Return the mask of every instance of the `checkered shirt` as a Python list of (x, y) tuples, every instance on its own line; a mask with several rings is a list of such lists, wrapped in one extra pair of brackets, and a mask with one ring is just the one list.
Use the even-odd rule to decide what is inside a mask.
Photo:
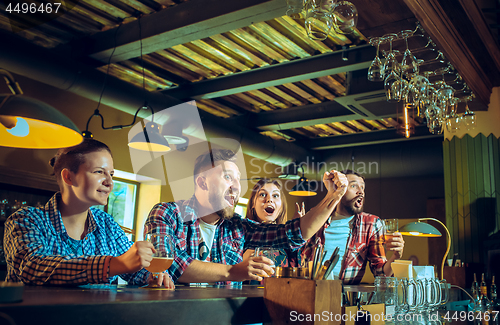
[[(119, 225), (113, 220), (112, 216), (96, 208), (90, 207), (88, 216), (89, 220), (88, 233), (81, 241), (83, 256), (77, 256), (71, 246), (71, 240), (66, 231), (57, 204), (61, 197), (60, 193), (56, 193), (43, 208), (24, 207), (10, 216), (5, 223), (4, 247), (7, 264), (7, 272), (6, 281), (17, 282), (23, 282), (27, 284), (75, 285), (93, 283), (111, 283), (116, 277), (107, 278), (108, 270), (104, 270), (105, 261), (108, 256), (118, 256), (126, 252), (132, 245)], [(141, 285), (146, 284), (149, 273), (144, 269), (132, 274), (119, 275), (131, 284)]]
[[(342, 262), (340, 276), (344, 283), (349, 284), (358, 284), (364, 276), (367, 262), (369, 262), (370, 268), (374, 276), (384, 276), (383, 268), (387, 260), (385, 254), (383, 244), (384, 240), (383, 233), (383, 226), (381, 220), (377, 216), (366, 213), (362, 213), (355, 216), (352, 228), (347, 243), (347, 247)], [(303, 247), (301, 251), (301, 259), (313, 260), (312, 259), (314, 245), (319, 237), (320, 244), (324, 245), (325, 239), (325, 229), (330, 225), (330, 219)]]

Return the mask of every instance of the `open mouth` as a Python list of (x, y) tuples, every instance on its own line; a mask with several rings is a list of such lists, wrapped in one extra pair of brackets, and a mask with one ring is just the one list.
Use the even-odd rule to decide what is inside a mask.
[(356, 208), (361, 208), (363, 203), (363, 197), (359, 197), (355, 200), (354, 204)]
[(264, 209), (266, 212), (266, 213), (270, 214), (270, 215), (274, 213), (275, 209), (273, 206), (269, 206)]
[(224, 197), (224, 198), (226, 201), (230, 206), (234, 206), (235, 205), (236, 197), (235, 195), (227, 195), (225, 196)]
[(102, 194), (107, 195), (109, 194), (109, 191), (98, 190), (96, 191)]

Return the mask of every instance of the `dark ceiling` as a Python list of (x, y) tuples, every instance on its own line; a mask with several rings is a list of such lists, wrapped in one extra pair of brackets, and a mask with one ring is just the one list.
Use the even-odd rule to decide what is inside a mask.
[[(326, 41), (312, 41), (306, 36), (303, 19), (293, 19), (285, 15), (286, 0), (244, 0), (232, 1), (210, 0), (90, 0), (85, 1), (65, 1), (66, 6), (58, 15), (31, 16), (6, 12), (5, 2), (1, 4), (0, 23), (3, 38), (32, 52), (33, 45), (41, 47), (45, 56), (63, 57), (95, 71), (115, 77), (140, 88), (185, 102), (194, 99), (199, 109), (249, 132), (259, 133), (280, 141), (289, 141), (309, 150), (317, 150), (364, 144), (403, 141), (403, 137), (395, 133), (397, 104), (386, 102), (382, 82), (374, 83), (367, 81), (367, 69), (375, 55), (375, 48), (367, 43), (369, 38), (408, 29), (415, 30), (418, 20), (425, 32), (419, 31), (408, 41), (418, 58), (425, 60), (422, 69), (430, 71), (452, 65), (453, 72), (444, 76), (445, 80), (457, 90), (457, 97), (467, 84), (477, 97), (470, 106), (474, 110), (486, 110), (492, 87), (500, 85), (500, 60), (497, 31), (498, 23), (499, 2), (463, 0), (352, 0), (359, 12), (358, 30), (352, 35), (331, 34)], [(418, 117), (413, 120), (417, 132), (412, 138), (443, 137), (428, 133), (424, 120)], [(404, 40), (394, 41), (395, 49), (404, 50)], [(443, 51), (445, 60), (436, 59), (437, 50)], [(430, 36), (436, 46), (425, 48)], [(387, 50), (389, 44), (382, 44), (381, 49)]]

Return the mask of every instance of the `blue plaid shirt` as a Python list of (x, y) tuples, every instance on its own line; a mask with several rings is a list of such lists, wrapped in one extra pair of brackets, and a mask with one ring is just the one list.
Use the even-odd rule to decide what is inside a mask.
[[(17, 282), (23, 282), (27, 284), (50, 284), (54, 285), (100, 283), (111, 283), (116, 277), (107, 278), (108, 270), (104, 270), (105, 261), (110, 256), (118, 256), (126, 252), (132, 245), (124, 232), (110, 215), (96, 208), (90, 207), (88, 217), (88, 234), (80, 241), (75, 241), (69, 237), (64, 226), (57, 204), (61, 197), (60, 193), (56, 193), (48, 202), (45, 207), (40, 209), (31, 207), (22, 208), (10, 216), (5, 223), (4, 246), (7, 265), (7, 274), (6, 281)], [(131, 284), (146, 285), (149, 272), (143, 269), (133, 274), (124, 274), (120, 276)]]
[[(284, 225), (262, 225), (251, 220), (245, 219), (235, 213), (232, 218), (227, 220), (221, 220), (217, 225), (210, 254), (211, 262), (229, 265), (234, 265), (242, 261), (243, 252), (247, 249), (252, 249), (262, 246), (272, 246), (279, 248), (296, 250), (305, 243), (300, 230), (300, 222), (299, 218), (289, 221)], [(145, 224), (144, 233), (166, 233), (174, 238), (176, 250), (174, 262), (168, 271), (175, 283), (192, 261), (199, 258), (199, 247), (203, 240), (199, 226), (199, 221), (195, 207), (196, 199), (194, 195), (190, 200), (156, 204), (150, 212)]]

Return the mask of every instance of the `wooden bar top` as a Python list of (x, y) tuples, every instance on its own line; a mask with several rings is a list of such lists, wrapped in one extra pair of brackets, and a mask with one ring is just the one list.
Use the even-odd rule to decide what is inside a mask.
[(25, 286), (22, 302), (0, 304), (0, 324), (10, 323), (2, 318), (11, 317), (16, 325), (29, 324), (70, 324), (74, 325), (83, 324), (145, 324), (149, 325), (158, 324), (245, 324), (260, 323), (270, 320), (263, 302), (263, 287), (255, 286), (209, 286), (205, 287), (177, 286), (175, 291), (160, 289), (152, 289), (121, 285), (88, 285), (76, 287), (63, 287)]

